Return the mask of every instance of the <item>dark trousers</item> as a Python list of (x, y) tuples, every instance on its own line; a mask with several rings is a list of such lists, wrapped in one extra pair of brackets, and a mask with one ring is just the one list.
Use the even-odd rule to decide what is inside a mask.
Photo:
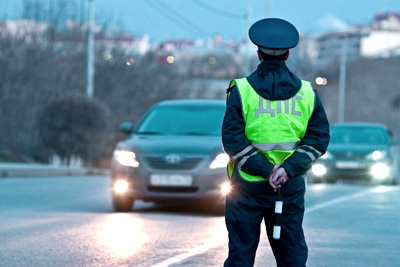
[(302, 227), (302, 223), (304, 214), (304, 202), (305, 184), (304, 180), (301, 176), (292, 178), (282, 187), (283, 199), (283, 211), (281, 217), (281, 225), (282, 227), (280, 240), (276, 240), (272, 238), (274, 219), (274, 210), (276, 194), (270, 186), (267, 181), (255, 182), (249, 182), (240, 177), (236, 170), (231, 179), (232, 190), (226, 198), (225, 220), (229, 235), (229, 254), (227, 259), (224, 264), (224, 267), (242, 267), (254, 265), (256, 251), (260, 240), (260, 229), (262, 221), (264, 218), (268, 238), (278, 267), (282, 267), (291, 266), (296, 267), (305, 266), (308, 253), (308, 249), (306, 244)]

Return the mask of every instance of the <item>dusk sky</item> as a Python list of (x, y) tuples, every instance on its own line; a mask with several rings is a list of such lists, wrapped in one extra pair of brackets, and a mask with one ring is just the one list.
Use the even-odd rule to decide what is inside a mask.
[[(151, 42), (156, 42), (174, 39), (206, 40), (216, 34), (221, 34), (225, 40), (241, 40), (247, 36), (246, 14), (247, 0), (116, 0), (94, 0), (96, 7), (96, 19), (98, 24), (106, 23), (110, 26), (118, 25), (128, 32), (138, 36), (148, 33)], [(400, 0), (394, 0), (274, 0), (252, 0), (252, 23), (267, 16), (283, 18), (291, 22), (303, 33), (342, 29), (350, 26), (370, 23), (379, 11), (385, 13), (389, 11), (400, 12)], [(23, 0), (1, 0), (0, 13), (0, 20), (15, 19), (21, 17)], [(79, 5), (82, 0), (73, 0)]]

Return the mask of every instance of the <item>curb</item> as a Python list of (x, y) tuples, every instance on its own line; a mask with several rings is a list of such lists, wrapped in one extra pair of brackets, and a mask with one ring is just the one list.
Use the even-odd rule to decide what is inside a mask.
[(37, 177), (60, 176), (77, 176), (100, 175), (110, 175), (110, 170), (106, 169), (102, 169), (82, 167), (58, 166), (43, 164), (7, 163), (0, 163), (0, 178), (19, 177)]

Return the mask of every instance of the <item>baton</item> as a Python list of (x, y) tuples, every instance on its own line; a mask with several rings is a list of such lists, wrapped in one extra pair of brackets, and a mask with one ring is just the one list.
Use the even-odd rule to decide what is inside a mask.
[(282, 194), (281, 187), (277, 189), (277, 198), (275, 204), (275, 222), (273, 230), (273, 238), (277, 240), (280, 239), (281, 229), (281, 218), (283, 203), (282, 198)]

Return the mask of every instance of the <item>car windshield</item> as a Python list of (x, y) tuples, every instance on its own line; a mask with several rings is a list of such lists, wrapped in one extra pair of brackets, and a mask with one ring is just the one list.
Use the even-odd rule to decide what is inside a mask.
[(189, 105), (185, 106), (179, 105), (174, 106), (157, 106), (153, 108), (140, 124), (136, 132), (138, 134), (149, 134), (172, 135), (221, 135), (221, 129), (225, 108), (224, 106), (207, 106)]
[(384, 130), (380, 128), (370, 127), (331, 127), (331, 138), (330, 143), (333, 144), (376, 144), (380, 145), (389, 142), (387, 134)]

